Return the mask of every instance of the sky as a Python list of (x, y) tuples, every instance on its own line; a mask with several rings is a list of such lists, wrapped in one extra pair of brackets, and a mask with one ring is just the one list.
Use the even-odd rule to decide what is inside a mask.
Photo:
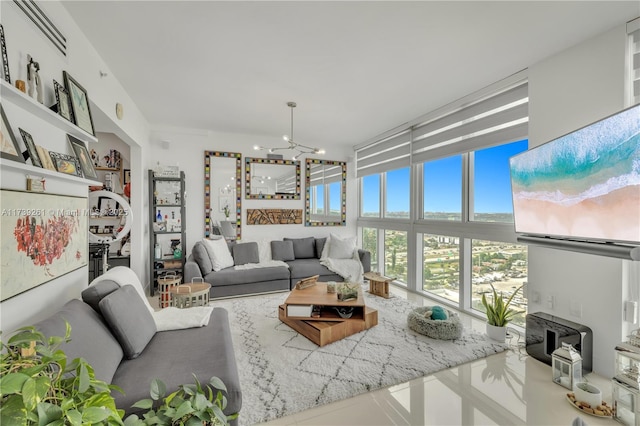
[[(512, 213), (512, 204), (508, 158), (527, 149), (528, 141), (524, 140), (475, 152), (475, 171), (474, 208), (476, 213)], [(425, 163), (424, 173), (425, 177), (425, 210), (432, 212), (461, 212), (462, 168), (462, 156), (454, 156)], [(409, 199), (410, 195), (409, 182), (409, 168), (387, 171), (387, 212), (409, 211)], [(365, 194), (364, 201), (364, 212), (378, 211), (379, 196), (373, 194), (379, 193), (378, 175), (364, 177)]]

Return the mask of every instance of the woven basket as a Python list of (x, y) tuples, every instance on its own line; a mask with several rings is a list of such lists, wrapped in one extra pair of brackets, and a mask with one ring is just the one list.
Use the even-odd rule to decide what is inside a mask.
[(159, 307), (162, 308), (169, 307), (171, 300), (170, 290), (175, 286), (180, 285), (182, 278), (174, 272), (169, 272), (162, 276), (157, 279), (160, 293), (159, 300)]

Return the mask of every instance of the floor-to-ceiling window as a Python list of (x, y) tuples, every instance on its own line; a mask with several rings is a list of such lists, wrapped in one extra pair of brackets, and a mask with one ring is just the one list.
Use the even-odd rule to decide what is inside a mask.
[(374, 270), (396, 278), (396, 282), (407, 286), (409, 290), (421, 292), (439, 302), (472, 312), (481, 312), (480, 299), (493, 285), (502, 298), (513, 297), (513, 307), (519, 312), (513, 322), (522, 325), (527, 302), (521, 285), (527, 281), (527, 247), (517, 243), (514, 230), (508, 158), (528, 148), (527, 134), (528, 106), (526, 78), (517, 76), (495, 85), (495, 92), (484, 90), (475, 98), (463, 99), (447, 112), (445, 108), (409, 123), (407, 129), (356, 150), (360, 209), (359, 224), (363, 246), (370, 250), (375, 249), (376, 261)]

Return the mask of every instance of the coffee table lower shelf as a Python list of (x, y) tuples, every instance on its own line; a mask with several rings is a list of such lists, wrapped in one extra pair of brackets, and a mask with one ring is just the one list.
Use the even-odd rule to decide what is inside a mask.
[(325, 321), (314, 319), (313, 320), (291, 319), (285, 315), (286, 305), (279, 305), (279, 319), (293, 329), (313, 342), (321, 347), (370, 328), (378, 324), (378, 311), (368, 307), (364, 307), (365, 311), (364, 319), (346, 319), (342, 321)]

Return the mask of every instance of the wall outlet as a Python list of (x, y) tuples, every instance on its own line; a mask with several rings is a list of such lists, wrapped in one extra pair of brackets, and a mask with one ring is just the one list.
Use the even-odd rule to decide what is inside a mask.
[(624, 303), (624, 320), (632, 324), (636, 322), (637, 314), (637, 302), (633, 301), (628, 301)]
[(540, 292), (538, 291), (533, 290), (532, 292), (531, 290), (530, 298), (532, 303), (540, 303)]
[(580, 318), (582, 317), (582, 305), (579, 301), (575, 300), (572, 300), (570, 304), (570, 314), (575, 317)]
[(555, 301), (555, 297), (552, 295), (548, 295), (546, 299), (546, 307), (549, 309), (553, 309), (554, 307)]

